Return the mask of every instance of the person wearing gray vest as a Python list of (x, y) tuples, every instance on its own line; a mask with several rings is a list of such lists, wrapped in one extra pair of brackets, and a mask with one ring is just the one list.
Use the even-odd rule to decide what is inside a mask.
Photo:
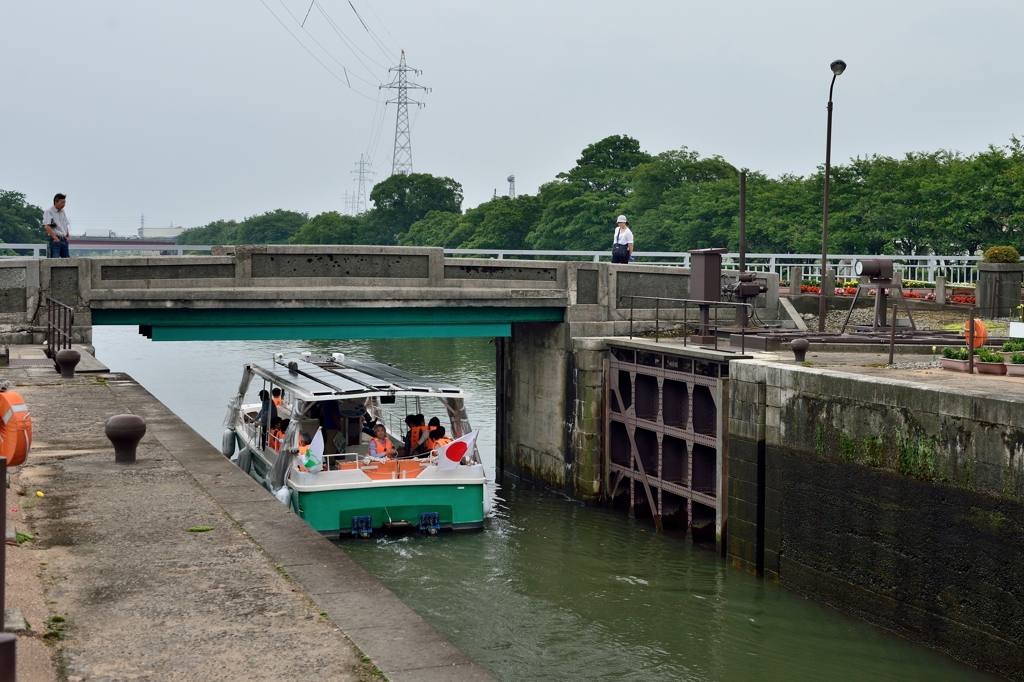
[(63, 209), (66, 204), (66, 195), (58, 193), (54, 198), (54, 205), (44, 211), (43, 224), (49, 238), (47, 258), (69, 258), (69, 223)]

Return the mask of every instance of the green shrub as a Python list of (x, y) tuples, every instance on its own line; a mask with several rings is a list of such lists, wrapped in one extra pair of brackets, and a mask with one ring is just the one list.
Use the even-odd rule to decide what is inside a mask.
[(1011, 355), (1011, 363), (1014, 364), (1024, 365), (1024, 352), (1016, 352)]
[(1005, 342), (1000, 349), (1003, 352), (1024, 352), (1024, 339), (1016, 339)]
[(1000, 363), (1004, 362), (1004, 357), (999, 353), (983, 347), (983, 348), (978, 349), (977, 355), (980, 362), (991, 363)]
[(986, 250), (983, 255), (983, 262), (990, 263), (1016, 263), (1020, 262), (1020, 255), (1013, 246), (993, 246)]
[(955, 360), (969, 360), (969, 355), (966, 347), (947, 347), (943, 349), (942, 354), (943, 358)]

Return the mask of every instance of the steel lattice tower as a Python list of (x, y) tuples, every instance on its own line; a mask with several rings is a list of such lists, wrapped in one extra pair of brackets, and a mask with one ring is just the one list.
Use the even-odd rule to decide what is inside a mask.
[(516, 198), (515, 182), (515, 178), (514, 173), (509, 175), (507, 179), (509, 186), (509, 198), (514, 199)]
[(391, 89), (399, 91), (397, 97), (387, 101), (387, 104), (397, 103), (397, 110), (392, 174), (409, 174), (413, 172), (411, 141), (408, 108), (410, 103), (414, 104), (421, 108), (426, 105), (421, 102), (409, 99), (408, 93), (410, 89), (419, 89), (429, 94), (430, 89), (409, 80), (407, 75), (411, 72), (416, 75), (421, 75), (422, 71), (410, 68), (406, 63), (404, 49), (401, 54), (399, 65), (388, 70), (395, 73), (395, 77), (389, 84), (380, 86), (383, 89)]
[(374, 175), (375, 173), (369, 170), (369, 162), (366, 161), (364, 155), (361, 154), (360, 160), (356, 165), (356, 170), (350, 172), (356, 175), (357, 190), (353, 198), (353, 215), (360, 215), (368, 210), (367, 200), (366, 183), (369, 175)]

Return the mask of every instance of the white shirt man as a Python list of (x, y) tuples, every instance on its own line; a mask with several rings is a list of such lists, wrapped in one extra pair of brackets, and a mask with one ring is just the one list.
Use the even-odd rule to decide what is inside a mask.
[(632, 256), (634, 245), (634, 238), (625, 215), (619, 215), (617, 219), (617, 226), (613, 238), (613, 244), (612, 263), (629, 263)]
[(68, 244), (70, 231), (69, 222), (63, 209), (66, 204), (66, 196), (58, 193), (54, 198), (54, 205), (44, 211), (42, 223), (50, 239), (47, 257), (52, 258), (69, 258)]

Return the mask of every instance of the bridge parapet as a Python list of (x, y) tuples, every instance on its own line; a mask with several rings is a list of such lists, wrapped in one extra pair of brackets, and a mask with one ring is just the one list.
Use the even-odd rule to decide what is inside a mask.
[[(107, 257), (61, 259), (8, 258), (0, 261), (0, 334), (6, 341), (29, 342), (43, 322), (40, 313), (46, 295), (75, 307), (80, 339), (89, 341), (92, 324), (187, 325), (230, 327), (254, 325), (255, 315), (266, 313), (262, 334), (274, 339), (272, 326), (338, 325), (354, 319), (337, 311), (362, 309), (360, 325), (374, 324), (374, 314), (392, 324), (422, 324), (428, 309), (448, 311), (434, 316), (469, 322), (476, 315), (495, 324), (538, 321), (566, 322), (573, 326), (572, 336), (623, 334), (630, 316), (630, 296), (689, 297), (689, 268), (568, 261), (501, 260), (484, 258), (446, 258), (441, 248), (316, 245), (248, 245), (213, 248), (211, 256)], [(771, 319), (777, 306), (777, 275), (768, 274), (769, 293), (759, 304)], [(634, 320), (653, 319), (652, 303), (635, 301)], [(664, 308), (659, 315), (664, 323), (680, 317), (683, 312)]]

